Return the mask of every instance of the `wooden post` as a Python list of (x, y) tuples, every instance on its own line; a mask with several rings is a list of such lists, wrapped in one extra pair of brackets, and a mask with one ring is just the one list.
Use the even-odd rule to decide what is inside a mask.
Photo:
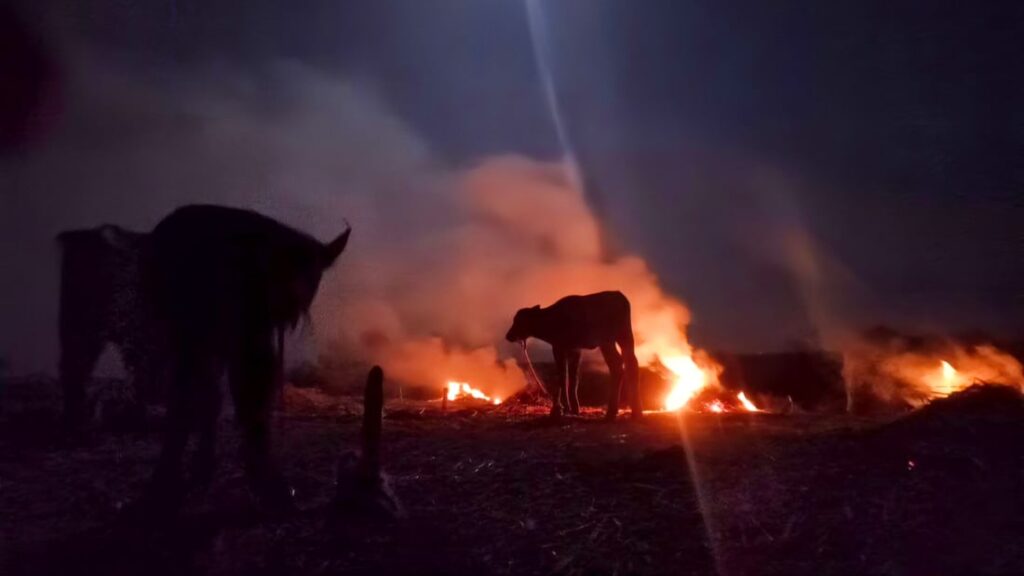
[(374, 366), (368, 374), (364, 397), (364, 407), (362, 427), (362, 449), (358, 457), (351, 452), (343, 453), (339, 461), (337, 475), (335, 503), (336, 509), (342, 514), (399, 517), (403, 515), (401, 506), (389, 487), (387, 479), (381, 472), (381, 451), (382, 415), (384, 399), (383, 392), (383, 370), (378, 366)]
[(380, 473), (380, 447), (382, 424), (383, 394), (383, 371), (379, 366), (375, 366), (369, 371), (364, 396), (364, 408), (362, 428), (362, 442), (361, 465), (363, 474), (368, 478), (378, 478)]

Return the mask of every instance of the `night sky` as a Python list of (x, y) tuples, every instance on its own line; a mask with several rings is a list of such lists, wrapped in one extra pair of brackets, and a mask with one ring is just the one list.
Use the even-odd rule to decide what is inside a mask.
[[(609, 249), (645, 255), (668, 289), (692, 307), (694, 340), (712, 349), (765, 350), (821, 340), (824, 322), (856, 327), (885, 322), (910, 329), (981, 330), (1016, 337), (1024, 320), (1024, 57), (1024, 4), (1017, 2), (870, 1), (782, 3), (576, 0), (544, 3), (545, 31), (558, 101), (594, 207), (611, 230)], [(198, 0), (127, 1), (25, 0), (4, 11), (5, 28), (25, 35), (3, 34), (9, 56), (0, 57), (5, 87), (3, 210), (18, 209), (17, 164), (38, 155), (62, 128), (62, 110), (74, 109), (75, 92), (62, 89), (64, 77), (79, 71), (73, 51), (82, 46), (157, 83), (180, 68), (214, 65), (258, 76), (272, 63), (286, 60), (337, 73), (367, 86), (450, 167), (468, 166), (490, 155), (514, 153), (556, 161), (564, 156), (541, 85), (524, 3), (514, 0), (306, 2)], [(55, 206), (76, 187), (46, 191)], [(7, 254), (16, 252), (19, 236), (7, 233)], [(96, 141), (112, 137), (96, 122)], [(89, 140), (91, 129), (78, 126), (78, 137)]]

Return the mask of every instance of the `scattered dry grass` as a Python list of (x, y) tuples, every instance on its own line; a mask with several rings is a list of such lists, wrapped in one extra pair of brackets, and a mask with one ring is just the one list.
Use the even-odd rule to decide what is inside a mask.
[[(384, 464), (408, 517), (398, 522), (358, 523), (331, 518), (334, 468), (339, 453), (357, 445), (360, 408), (356, 398), (328, 396), (309, 389), (287, 391), (286, 409), (276, 423), (280, 456), (296, 489), (299, 512), (284, 519), (262, 518), (248, 498), (236, 457), (237, 439), (228, 416), (223, 423), (222, 468), (208, 492), (191, 494), (177, 520), (159, 525), (128, 524), (121, 510), (140, 494), (158, 451), (158, 435), (95, 432), (67, 446), (56, 436), (57, 396), (50, 381), (8, 381), (0, 392), (0, 572), (6, 574), (89, 573), (110, 574), (324, 574), (690, 574), (763, 574), (1024, 572), (1022, 545), (1020, 417), (1014, 420), (1001, 410), (973, 409), (949, 420), (950, 409), (927, 411), (894, 422), (837, 416), (748, 414), (692, 415), (653, 414), (640, 421), (601, 422), (599, 409), (551, 425), (540, 407), (494, 407), (452, 402), (443, 413), (439, 402), (389, 402), (386, 411)], [(681, 443), (687, 438), (695, 464), (691, 470)]]

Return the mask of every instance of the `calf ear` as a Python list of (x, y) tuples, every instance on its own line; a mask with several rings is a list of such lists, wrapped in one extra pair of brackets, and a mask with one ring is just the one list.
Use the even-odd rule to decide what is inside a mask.
[(337, 258), (344, 250), (347, 244), (352, 229), (349, 224), (345, 231), (328, 244), (323, 247), (321, 262), (322, 267), (326, 269), (332, 265)]

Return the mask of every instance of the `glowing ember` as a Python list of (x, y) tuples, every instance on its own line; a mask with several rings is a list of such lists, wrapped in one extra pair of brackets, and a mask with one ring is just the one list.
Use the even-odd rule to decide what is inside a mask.
[(495, 405), (501, 404), (501, 399), (496, 397), (492, 398), (481, 391), (472, 387), (467, 383), (461, 382), (447, 381), (447, 400), (452, 401), (466, 397), (489, 402)]
[(755, 404), (746, 397), (744, 392), (738, 392), (737, 398), (740, 402), (745, 410), (752, 412), (757, 412), (761, 411)]
[(725, 412), (725, 407), (721, 400), (714, 400), (706, 405), (707, 410), (714, 413), (720, 413)]
[(691, 355), (684, 356), (675, 356), (663, 357), (659, 360), (672, 374), (673, 378), (670, 391), (665, 399), (665, 409), (671, 411), (683, 409), (693, 397), (708, 384), (709, 376), (695, 362)]

